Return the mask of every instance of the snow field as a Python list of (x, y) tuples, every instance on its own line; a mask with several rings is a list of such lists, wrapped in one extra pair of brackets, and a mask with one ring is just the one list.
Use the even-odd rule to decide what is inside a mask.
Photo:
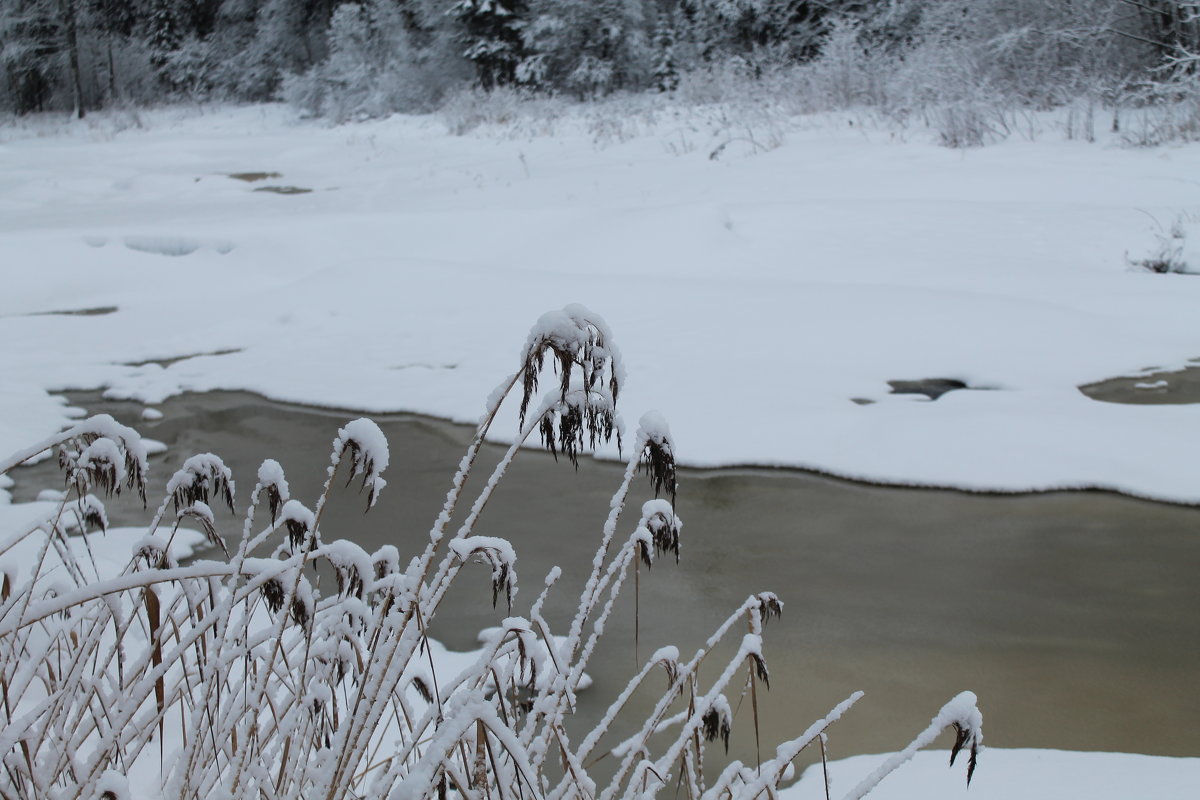
[[(151, 405), (182, 391), (243, 388), (283, 400), (372, 411), (409, 410), (474, 423), (492, 386), (515, 367), (521, 338), (542, 312), (579, 300), (603, 314), (612, 326), (629, 374), (620, 398), (628, 419), (656, 406), (667, 413), (682, 464), (801, 466), (869, 480), (1002, 491), (1099, 486), (1159, 499), (1200, 502), (1194, 457), (1200, 443), (1198, 406), (1127, 406), (1094, 402), (1077, 391), (1080, 384), (1150, 368), (1181, 369), (1199, 358), (1200, 277), (1139, 273), (1126, 260), (1153, 253), (1161, 227), (1181, 218), (1193, 270), (1200, 236), (1200, 147), (1130, 150), (1046, 139), (962, 152), (830, 124), (794, 131), (782, 147), (750, 158), (733, 150), (714, 162), (705, 146), (679, 155), (657, 131), (599, 148), (584, 134), (518, 140), (486, 132), (450, 138), (433, 118), (402, 118), (335, 128), (293, 123), (280, 109), (255, 107), (192, 114), (150, 113), (146, 130), (77, 129), (44, 138), (16, 128), (0, 132), (0, 455), (50, 435), (77, 415), (52, 392), (95, 386)], [(971, 797), (1126, 797), (1146, 791), (1180, 797), (1200, 782), (1200, 759), (998, 750), (985, 752)], [(920, 754), (873, 797), (959, 797), (962, 770), (946, 771), (942, 754)], [(971, 386), (933, 400), (889, 393), (888, 380), (953, 377)], [(266, 183), (313, 189), (294, 197), (259, 191), (229, 173), (261, 170), (282, 173)], [(844, 792), (877, 765), (866, 755), (833, 765)], [(0, 506), (5, 529), (46, 509)], [(516, 430), (514, 407), (492, 430), (502, 440)], [(822, 796), (809, 773), (790, 797)]]
[[(869, 480), (1004, 491), (1095, 486), (1176, 501), (1200, 500), (1200, 484), (1187, 467), (1199, 443), (1198, 406), (1140, 407), (1093, 402), (1076, 386), (1153, 367), (1179, 370), (1200, 356), (1196, 327), (1200, 282), (1189, 275), (1149, 275), (1128, 265), (1156, 248), (1157, 222), (1196, 231), (1200, 147), (1132, 149), (1057, 140), (1013, 141), (980, 150), (955, 151), (831, 123), (794, 130), (782, 147), (750, 158), (733, 151), (712, 162), (704, 146), (679, 156), (665, 147), (662, 129), (599, 148), (583, 133), (520, 140), (487, 131), (451, 138), (435, 118), (403, 118), (337, 128), (290, 122), (279, 108), (251, 107), (184, 115), (152, 114), (145, 130), (36, 136), (10, 128), (0, 149), (0, 255), (7, 286), (0, 300), (1, 450), (12, 450), (60, 426), (66, 416), (53, 390), (103, 386), (113, 395), (154, 403), (178, 392), (241, 387), (283, 400), (375, 411), (405, 409), (474, 423), (490, 388), (510, 369), (528, 326), (548, 309), (582, 301), (607, 317), (626, 356), (629, 378), (621, 400), (628, 414), (659, 407), (669, 413), (683, 463), (801, 466)], [(936, 401), (889, 394), (888, 380), (952, 377), (981, 390), (952, 392)], [(295, 197), (253, 191), (259, 183), (313, 188)], [(229, 173), (276, 170), (282, 177), (248, 184)], [(116, 308), (92, 316), (31, 313)], [(493, 429), (500, 439), (516, 428), (503, 422)]]

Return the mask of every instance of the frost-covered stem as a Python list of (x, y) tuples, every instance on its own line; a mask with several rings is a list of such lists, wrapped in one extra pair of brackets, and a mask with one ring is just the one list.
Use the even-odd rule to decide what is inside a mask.
[(98, 415), (61, 432), (55, 434), (29, 447), (19, 450), (0, 461), (0, 475), (4, 474), (27, 461), (52, 448), (61, 445), (75, 437), (80, 435), (100, 432), (96, 420), (107, 420), (113, 421), (111, 416), (105, 415)]
[[(448, 583), (446, 573), (450, 572), (453, 554), (448, 552), (439, 568), (438, 575), (426, 587), (425, 580), (430, 566), (439, 546), (486, 435), (504, 399), (515, 384), (520, 373), (515, 373), (499, 385), (489, 399), (485, 416), (467, 453), (461, 461), (441, 511), (430, 533), (430, 541), (418, 562), (414, 584), (417, 601), (413, 607), (425, 606), (427, 611), (422, 623), (432, 617)], [(340, 752), (330, 785), (330, 793), (347, 777), (350, 754), (357, 751), (362, 735), (370, 728), (365, 724), (357, 724), (362, 718), (358, 709), (366, 698), (364, 681), (356, 695), (350, 721), (344, 741), (348, 744)], [(511, 461), (520, 445), (532, 431), (537, 420), (530, 422), (520, 439), (512, 445), (473, 508), (471, 515), (454, 538), (460, 538), (468, 534), (500, 476)], [(403, 636), (396, 636), (383, 660), (384, 670), (389, 672)], [(406, 630), (412, 617), (413, 609), (409, 608), (400, 629)], [(384, 620), (378, 616), (375, 630), (382, 630)], [(372, 708), (369, 716), (377, 718), (379, 714)], [(372, 659), (371, 666), (381, 663), (379, 659)]]
[(633, 767), (635, 759), (645, 743), (658, 727), (666, 711), (680, 694), (692, 678), (707, 655), (737, 621), (750, 609), (758, 605), (760, 601), (757, 596), (751, 596), (723, 622), (687, 664), (681, 667), (675, 679), (660, 698), (654, 709), (647, 717), (640, 731), (630, 740), (638, 743), (630, 747), (611, 783), (601, 796), (600, 800), (611, 800), (616, 794), (620, 785)]
[[(17, 616), (19, 621), (27, 612), (33, 597), (33, 590), (36, 584), (50, 546), (67, 502), (67, 495), (63, 496), (51, 522), (51, 531), (47, 533), (47, 540), (40, 548), (32, 575), (27, 584), (29, 591), (24, 593), (20, 612)], [(7, 618), (10, 611), (18, 605), (14, 603), (9, 608), (5, 608), (0, 615), (0, 623)], [(0, 637), (4, 636), (4, 632), (0, 632)]]
[[(128, 573), (99, 583), (81, 587), (49, 600), (30, 605), (27, 617), (0, 625), (0, 638), (11, 635), (21, 628), (40, 622), (53, 615), (62, 613), (76, 606), (111, 595), (118, 594), (147, 585), (182, 580), (190, 578), (213, 578), (228, 577), (232, 570), (231, 564), (212, 561), (201, 561), (189, 566)], [(297, 563), (294, 557), (286, 561), (279, 561), (277, 567), (257, 573), (256, 579), (248, 583), (236, 602), (239, 602), (271, 578), (278, 576)]]
[[(559, 659), (568, 664), (573, 663), (582, 635), (583, 628), (594, 607), (600, 593), (604, 587), (600, 576), (623, 507), (640, 459), (641, 450), (646, 444), (640, 435), (638, 441), (633, 449), (634, 454), (628, 463), (620, 486), (610, 501), (610, 509), (602, 531), (602, 540), (593, 558), (591, 573), (581, 593), (581, 599), (567, 636), (559, 651)], [(540, 706), (553, 694), (564, 691), (571, 692), (570, 687), (562, 683), (564, 677), (561, 672), (541, 694), (536, 705)], [(521, 734), (521, 740), (527, 746), (531, 745), (535, 730), (535, 719), (531, 716)], [(547, 641), (548, 647), (553, 647), (553, 642)]]
[[(521, 447), (546, 414), (552, 410), (553, 404), (546, 402), (540, 412), (530, 419), (494, 469), (488, 481), (474, 502), (468, 515), (453, 538), (458, 540), (469, 536), (475, 524), (500, 481)], [(446, 554), (438, 568), (437, 572), (426, 588), (422, 587), (422, 603), (427, 620), (432, 618), (441, 600), (448, 588), (456, 560), (455, 554), (451, 551)]]
[(627, 464), (621, 484), (610, 500), (610, 509), (602, 530), (602, 540), (592, 560), (592, 570), (581, 594), (581, 602), (570, 628), (562, 652), (563, 657), (569, 661), (573, 658), (578, 647), (584, 624), (594, 607), (604, 587), (599, 583), (599, 577), (612, 540), (615, 534), (619, 517), (623, 510), (633, 478), (636, 474), (642, 451), (646, 443), (644, 436), (639, 436), (632, 449), (633, 454)]
[[(815, 740), (822, 736), (827, 728), (838, 720), (863, 696), (863, 692), (857, 691), (838, 704), (824, 717), (812, 723), (801, 736), (783, 743), (777, 747), (775, 758), (763, 764), (752, 779), (738, 794), (743, 797), (754, 798), (765, 792), (770, 792), (778, 786), (788, 765), (807, 747)], [(728, 768), (713, 786), (703, 794), (703, 800), (717, 800), (728, 792), (735, 776)]]
[[(185, 654), (214, 623), (204, 619), (176, 641), (176, 646), (169, 652), (163, 655), (159, 664), (148, 671), (145, 670), (151, 656), (150, 647), (139, 658), (134, 673), (143, 676), (123, 692), (122, 702), (114, 713), (113, 733), (100, 739), (92, 751), (91, 764), (79, 785), (81, 792), (84, 788), (94, 786), (107, 762), (106, 754), (111, 753), (122, 731), (125, 736), (134, 736), (137, 727), (130, 728), (138, 710), (151, 694), (157, 681), (166, 677), (168, 672), (173, 669)], [(6, 731), (0, 738), (0, 752), (7, 752), (13, 745), (11, 738), (16, 732)]]
[[(274, 664), (279, 657), (283, 636), (283, 631), (303, 575), (303, 569), (307, 554), (312, 550), (318, 536), (319, 524), (333, 481), (345, 451), (345, 444), (335, 439), (335, 444), (343, 444), (332, 452), (325, 482), (314, 511), (314, 520), (306, 535), (299, 554), (299, 562), (296, 567), (295, 576), (288, 591), (285, 595), (284, 602), (272, 628), (272, 634), (275, 639), (268, 664)], [(262, 671), (251, 694), (250, 709), (259, 708), (263, 706), (271, 670), (267, 669)], [(231, 793), (236, 796), (250, 755), (251, 747), (244, 748), (235, 771)], [(296, 556), (289, 560), (295, 560)]]
[(460, 463), (440, 512), (430, 532), (430, 541), (421, 557), (419, 573), (421, 582), (425, 581), (436, 551), (444, 537), (446, 528), (451, 520), (464, 487), (490, 428), (504, 400), (515, 385), (520, 375), (517, 371), (499, 385), (492, 393), (488, 400), (484, 416), (472, 442)]
[(969, 720), (971, 729), (977, 733), (981, 719), (976, 703), (976, 696), (971, 692), (962, 692), (944, 706), (925, 729), (903, 750), (894, 754), (869, 775), (853, 790), (845, 796), (845, 800), (859, 800), (878, 785), (886, 776), (912, 758), (915, 753), (933, 742), (944, 729), (961, 721)]
[[(104, 626), (95, 622), (94, 617), (88, 616), (80, 620), (80, 629), (91, 619), (92, 623), (85, 636), (79, 637), (77, 632), (71, 631), (74, 638), (71, 660), (65, 668), (60, 664), (59, 677), (63, 686), (78, 686), (85, 681), (88, 673), (95, 674), (99, 672), (98, 664), (88, 665), (101, 646)], [(94, 718), (90, 726), (81, 722), (72, 725), (69, 735), (74, 738), (74, 743), (70, 742), (59, 751), (57, 763), (44, 765), (52, 774), (58, 774), (69, 768), (79, 749), (91, 734), (93, 727), (100, 727)], [(75, 698), (65, 691), (59, 696), (59, 700), (45, 715), (45, 726), (66, 724), (64, 716), (74, 705)], [(120, 648), (121, 641), (119, 636), (109, 647), (107, 653), (99, 663), (109, 664)], [(149, 658), (149, 651), (145, 651), (139, 658), (134, 670), (135, 675)], [(67, 741), (68, 733), (64, 731), (58, 736), (63, 741)], [(122, 734), (121, 730), (116, 730), (116, 734)], [(123, 732), (128, 737), (130, 732)], [(110, 723), (110, 731), (114, 729)]]
[[(226, 643), (229, 618), (233, 608), (233, 599), (241, 576), (240, 570), (249, 551), (255, 511), (264, 485), (259, 481), (252, 490), (244, 520), (239, 547), (230, 564), (232, 573), (227, 577), (226, 594), (220, 606), (212, 610), (218, 625), (213, 637), (214, 648), (202, 701), (193, 709), (190, 729), (193, 735), (190, 741), (186, 742), (184, 751), (178, 762), (188, 765), (182, 775), (196, 775), (197, 761), (203, 757), (200, 729), (204, 716), (208, 715), (212, 724), (216, 724), (214, 713), (214, 698), (220, 684), (227, 681), (227, 672), (223, 664), (223, 656)], [(211, 763), (215, 765), (217, 756), (214, 752)]]
[[(673, 646), (656, 652), (651, 658), (629, 682), (618, 696), (610, 705), (601, 719), (584, 738), (575, 753), (575, 759), (581, 763), (585, 763), (594, 749), (628, 701), (649, 675), (654, 667), (677, 659), (678, 652)], [(559, 787), (549, 796), (547, 800), (557, 800), (566, 787), (566, 783), (560, 783)]]
[(0, 556), (2, 556), (9, 550), (23, 541), (30, 536), (39, 531), (44, 531), (43, 523), (39, 523), (20, 533), (14, 534), (7, 538), (0, 545)]
[[(560, 754), (566, 766), (566, 776), (563, 780), (569, 780), (579, 789), (581, 797), (593, 797), (595, 792), (595, 783), (588, 775), (583, 765), (571, 751), (564, 731), (560, 724), (551, 724), (550, 728), (557, 742)], [(540, 765), (535, 765), (535, 771), (540, 772)]]
[[(737, 652), (711, 687), (708, 693), (696, 703), (698, 713), (693, 713), (686, 722), (675, 742), (654, 764), (655, 771), (662, 775), (666, 775), (671, 765), (679, 759), (684, 749), (703, 723), (703, 713), (709, 709), (721, 694), (745, 661), (753, 654), (761, 650), (761, 638), (752, 634), (746, 634)], [(635, 773), (632, 780), (636, 783), (640, 774)], [(646, 766), (642, 766), (639, 771), (644, 773)]]
[[(546, 724), (548, 731), (561, 726), (577, 687), (596, 645), (604, 630), (628, 571), (629, 564), (636, 556), (636, 543), (640, 538), (635, 534), (628, 544), (614, 558), (601, 585), (611, 585), (608, 598), (603, 609), (594, 622), (592, 631), (586, 644), (575, 659), (565, 662), (571, 665), (568, 675), (558, 674), (552, 684), (552, 692), (557, 692), (554, 696), (554, 706)], [(548, 751), (549, 737), (544, 733), (542, 748), (532, 747), (532, 752), (536, 760), (534, 765), (539, 771)]]
[[(344, 786), (352, 775), (352, 761), (360, 757), (365, 744), (363, 736), (369, 737), (384, 712), (384, 703), (379, 699), (386, 693), (383, 687), (394, 686), (419, 645), (420, 638), (409, 633), (415, 615), (421, 613), (414, 601), (403, 613), (393, 611), (390, 616), (401, 617), (399, 624), (389, 623), (381, 628), (388, 648), (385, 655), (373, 655), (368, 664), (368, 670), (361, 679), (349, 722), (335, 737), (333, 750), (337, 753), (335, 764), (328, 783), (327, 800), (334, 800), (344, 795)], [(413, 730), (413, 744), (419, 738), (418, 732)]]

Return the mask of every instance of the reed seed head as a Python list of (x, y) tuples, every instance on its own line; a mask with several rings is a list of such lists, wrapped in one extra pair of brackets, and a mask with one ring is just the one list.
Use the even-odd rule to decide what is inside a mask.
[(276, 521), (284, 503), (290, 499), (290, 490), (281, 465), (273, 459), (265, 459), (259, 469), (257, 476), (260, 490), (266, 497), (272, 524)]
[(969, 752), (969, 756), (966, 781), (969, 786), (977, 766), (978, 756), (981, 745), (982, 735), (978, 726), (955, 721), (952, 725), (955, 732), (955, 742), (952, 748), (950, 759), (950, 763), (952, 767), (959, 753), (966, 747)]
[(643, 443), (639, 469), (644, 469), (648, 475), (656, 497), (661, 493), (667, 495), (673, 507), (676, 502), (677, 484), (676, 465), (672, 438), (667, 424), (664, 418), (656, 412), (649, 412), (641, 418), (637, 435), (638, 441)]
[[(91, 417), (73, 428), (59, 450), (59, 466), (66, 472), (68, 483), (82, 490), (87, 477), (74, 474), (75, 470), (91, 467), (103, 470), (105, 474), (95, 476), (95, 485), (105, 490), (108, 495), (119, 493), (119, 483), (124, 482), (125, 486), (136, 491), (144, 504), (148, 461), (145, 448), (137, 431), (118, 423), (110, 415), (102, 414)], [(100, 440), (110, 443), (92, 447)], [(120, 479), (112, 481), (118, 474)]]
[(625, 375), (619, 352), (613, 343), (611, 331), (600, 316), (578, 304), (571, 304), (561, 310), (545, 313), (531, 329), (522, 352), (522, 365), (519, 373), (522, 384), (522, 398), (520, 408), (520, 426), (524, 427), (528, 406), (538, 387), (539, 379), (547, 354), (553, 357), (559, 380), (559, 400), (564, 402), (572, 386), (572, 375), (578, 369), (582, 386), (589, 390), (605, 390), (615, 405)]
[(279, 612), (283, 605), (286, 596), (282, 581), (277, 577), (272, 577), (262, 584), (260, 589), (260, 593), (268, 608), (273, 613)]
[(201, 501), (197, 501), (177, 512), (177, 519), (181, 521), (186, 518), (196, 521), (209, 544), (220, 548), (226, 557), (230, 555), (223, 537), (219, 535), (216, 529), (213, 512), (207, 504)]
[(106, 533), (108, 526), (108, 521), (105, 506), (95, 495), (87, 494), (79, 499), (78, 506), (81, 523), (85, 530), (92, 531), (99, 530)]
[(312, 511), (296, 500), (287, 500), (281, 510), (282, 522), (292, 549), (295, 550), (301, 547), (306, 541), (316, 522), (315, 516)]
[(707, 741), (712, 742), (718, 738), (722, 740), (726, 752), (728, 752), (732, 728), (732, 714), (728, 703), (722, 695), (709, 708), (702, 717), (702, 733)]
[(781, 617), (784, 604), (779, 600), (778, 596), (771, 592), (763, 592), (757, 595), (761, 619), (764, 624), (772, 619)]
[(679, 563), (680, 549), (680, 534), (683, 522), (675, 513), (672, 504), (665, 500), (656, 499), (646, 502), (643, 506), (640, 525), (648, 529), (656, 556), (671, 553), (675, 556), (676, 563)]
[(351, 467), (347, 485), (360, 475), (362, 479), (361, 489), (367, 492), (367, 511), (373, 507), (387, 482), (380, 476), (388, 465), (390, 457), (386, 438), (376, 423), (366, 418), (360, 418), (350, 422), (340, 429), (334, 443), (333, 461), (337, 462), (349, 457)]
[(235, 485), (230, 470), (219, 457), (211, 453), (191, 456), (167, 483), (167, 493), (172, 499), (176, 512), (182, 507), (190, 506), (197, 502), (208, 504), (214, 496), (225, 503), (231, 512), (234, 512), (234, 495)]
[(752, 669), (756, 677), (769, 689), (770, 687), (770, 677), (766, 662), (760, 654), (756, 652), (752, 652), (746, 657), (750, 660)]

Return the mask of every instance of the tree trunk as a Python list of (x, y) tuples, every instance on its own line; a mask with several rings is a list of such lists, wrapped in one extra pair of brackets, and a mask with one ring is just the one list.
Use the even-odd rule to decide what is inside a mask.
[(108, 71), (108, 78), (110, 103), (115, 103), (119, 100), (117, 88), (117, 84), (113, 52), (112, 35), (110, 34), (107, 41)]
[(77, 118), (82, 119), (85, 115), (85, 111), (80, 70), (77, 36), (75, 0), (59, 0), (59, 7), (63, 18), (70, 73), (74, 93), (75, 111)]

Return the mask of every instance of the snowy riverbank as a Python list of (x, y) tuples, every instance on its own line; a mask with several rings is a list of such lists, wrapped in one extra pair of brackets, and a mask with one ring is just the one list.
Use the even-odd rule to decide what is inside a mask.
[[(44, 436), (65, 420), (53, 390), (97, 387), (152, 403), (178, 391), (241, 387), (279, 399), (370, 410), (410, 410), (473, 422), (491, 388), (512, 368), (528, 327), (545, 310), (583, 301), (610, 321), (630, 367), (621, 403), (629, 419), (654, 406), (669, 415), (684, 463), (803, 466), (868, 480), (1012, 491), (1095, 485), (1170, 500), (1200, 500), (1192, 459), (1200, 444), (1200, 406), (1134, 406), (1090, 401), (1076, 386), (1150, 367), (1181, 368), (1199, 356), (1200, 277), (1141, 273), (1126, 263), (1156, 250), (1156, 232), (1180, 218), (1191, 260), (1200, 237), (1200, 145), (1143, 150), (1066, 141), (1049, 126), (1039, 139), (959, 152), (911, 139), (825, 120), (792, 130), (783, 146), (752, 156), (730, 148), (711, 161), (703, 131), (679, 132), (664, 120), (624, 142), (597, 146), (582, 125), (545, 138), (481, 132), (453, 138), (437, 118), (403, 118), (338, 127), (290, 123), (281, 108), (256, 107), (192, 113), (158, 112), (125, 131), (103, 121), (53, 130), (25, 127), (0, 129), (0, 254), (6, 290), (0, 296), (0, 452)], [(973, 388), (936, 399), (890, 393), (889, 380), (955, 378)], [(247, 171), (280, 173), (252, 183), (229, 176)], [(256, 191), (270, 186), (313, 190), (299, 195)]]
[[(101, 117), (86, 125), (0, 127), (0, 456), (47, 436), (75, 414), (53, 392), (95, 386), (151, 405), (181, 391), (248, 389), (277, 399), (374, 411), (408, 410), (474, 422), (491, 388), (512, 369), (529, 326), (546, 310), (582, 301), (609, 320), (629, 367), (620, 402), (628, 420), (660, 407), (671, 422), (683, 463), (801, 466), (868, 480), (1004, 491), (1096, 486), (1175, 501), (1199, 501), (1200, 406), (1135, 406), (1091, 401), (1077, 386), (1153, 367), (1178, 370), (1200, 358), (1200, 275), (1148, 275), (1126, 261), (1151, 256), (1177, 219), (1192, 269), (1200, 271), (1200, 145), (1146, 150), (1065, 141), (1054, 131), (980, 150), (954, 151), (832, 119), (796, 127), (780, 147), (754, 154), (734, 143), (712, 160), (713, 143), (681, 117), (598, 147), (584, 123), (550, 138), (491, 131), (453, 138), (435, 118), (403, 118), (339, 127), (293, 123), (280, 108), (143, 114), (145, 126), (123, 128)], [(971, 795), (1125, 797), (1147, 788), (1168, 796), (1200, 781), (1200, 760), (999, 750), (986, 753)], [(914, 763), (912, 789), (897, 774), (879, 797), (956, 797), (963, 777), (934, 755)], [(950, 377), (968, 386), (937, 398), (890, 393), (889, 381)], [(835, 766), (843, 791), (870, 766), (860, 757)], [(9, 529), (39, 509), (7, 506), (3, 524)], [(934, 771), (953, 781), (953, 788), (929, 789)], [(515, 412), (494, 429), (502, 438), (515, 428)]]

